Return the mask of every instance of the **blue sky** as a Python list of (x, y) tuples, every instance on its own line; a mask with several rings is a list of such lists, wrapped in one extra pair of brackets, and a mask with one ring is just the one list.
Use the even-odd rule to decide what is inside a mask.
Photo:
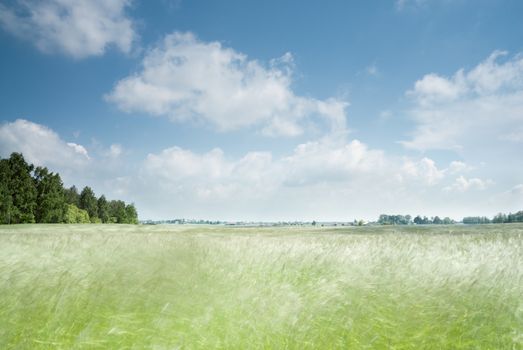
[(91, 185), (96, 193), (135, 202), (142, 219), (179, 217), (239, 220), (332, 220), (373, 219), (382, 212), (448, 216), (458, 219), (465, 215), (493, 215), (499, 211), (515, 211), (523, 208), (523, 30), (521, 1), (414, 0), (305, 2), (301, 1), (136, 1), (0, 0), (0, 156), (19, 150), (32, 162), (60, 172), (66, 185)]

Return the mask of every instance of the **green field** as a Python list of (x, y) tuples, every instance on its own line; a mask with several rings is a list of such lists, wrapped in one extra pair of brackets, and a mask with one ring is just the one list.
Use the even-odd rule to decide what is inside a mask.
[(333, 349), (523, 349), (523, 224), (472, 226), (305, 228), (250, 228), (209, 226), (46, 225), (0, 226), (0, 349), (69, 349), (73, 348), (148, 349), (222, 348), (227, 349)]

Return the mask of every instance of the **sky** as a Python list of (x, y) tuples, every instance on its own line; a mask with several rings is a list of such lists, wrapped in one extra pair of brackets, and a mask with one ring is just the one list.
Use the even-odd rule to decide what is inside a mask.
[(11, 152), (22, 152), (28, 161), (60, 173), (65, 186), (91, 186), (96, 194), (135, 203), (141, 219), (193, 218), (198, 219), (271, 221), (376, 219), (380, 213), (450, 217), (456, 219), (471, 215), (492, 215), (523, 210), (523, 2), (516, 0), (244, 1), (162, 0), (0, 0), (0, 156), (8, 157)]

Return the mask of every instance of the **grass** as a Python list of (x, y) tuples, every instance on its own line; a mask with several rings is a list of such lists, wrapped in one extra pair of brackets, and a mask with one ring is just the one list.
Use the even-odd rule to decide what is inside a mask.
[(418, 227), (285, 228), (254, 228), (186, 226), (26, 225), (0, 227), (0, 349), (190, 349), (194, 348), (253, 349), (522, 349), (523, 343), (523, 225), (501, 225)]

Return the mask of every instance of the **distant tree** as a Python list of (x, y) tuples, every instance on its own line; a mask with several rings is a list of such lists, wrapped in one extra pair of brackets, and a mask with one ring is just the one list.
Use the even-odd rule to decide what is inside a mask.
[(34, 180), (37, 193), (35, 215), (36, 222), (41, 223), (58, 223), (63, 222), (63, 219), (66, 208), (62, 182), (59, 174), (50, 173), (46, 167), (36, 167), (34, 174)]
[(131, 224), (138, 224), (138, 215), (135, 207), (134, 204), (130, 204), (125, 207), (126, 217), (126, 223)]
[(103, 224), (109, 222), (109, 205), (107, 200), (105, 196), (101, 195), (97, 202), (98, 216)]
[(9, 188), (12, 200), (11, 223), (34, 223), (35, 221), (34, 211), (36, 206), (36, 189), (31, 174), (34, 168), (33, 165), (29, 165), (25, 160), (22, 154), (18, 153), (12, 153), (8, 161), (10, 174), (9, 181)]
[(443, 221), (438, 217), (440, 216), (435, 216), (432, 221), (433, 224), (443, 224)]
[(413, 222), (418, 225), (423, 224), (423, 219), (418, 215), (414, 218)]
[(491, 222), (487, 217), (481, 217), (477, 216), (475, 217), (467, 217), (463, 218), (462, 222), (465, 224), (487, 224)]
[(382, 225), (407, 225), (411, 223), (411, 216), (409, 215), (391, 215), (381, 214), (378, 219), (378, 223)]
[(450, 219), (449, 217), (445, 217), (443, 220), (443, 224), (447, 225), (454, 224), (454, 220)]
[(11, 221), (11, 217), (13, 208), (12, 197), (10, 191), (9, 185), (10, 179), (10, 173), (9, 164), (7, 159), (0, 159), (0, 224), (9, 224)]
[(67, 204), (73, 204), (78, 207), (79, 207), (79, 204), (80, 196), (76, 187), (74, 185), (69, 188), (70, 189), (65, 189), (64, 192), (65, 200)]
[(79, 203), (79, 208), (87, 211), (92, 222), (95, 222), (98, 217), (98, 207), (97, 200), (93, 191), (90, 187), (86, 186), (80, 194)]

